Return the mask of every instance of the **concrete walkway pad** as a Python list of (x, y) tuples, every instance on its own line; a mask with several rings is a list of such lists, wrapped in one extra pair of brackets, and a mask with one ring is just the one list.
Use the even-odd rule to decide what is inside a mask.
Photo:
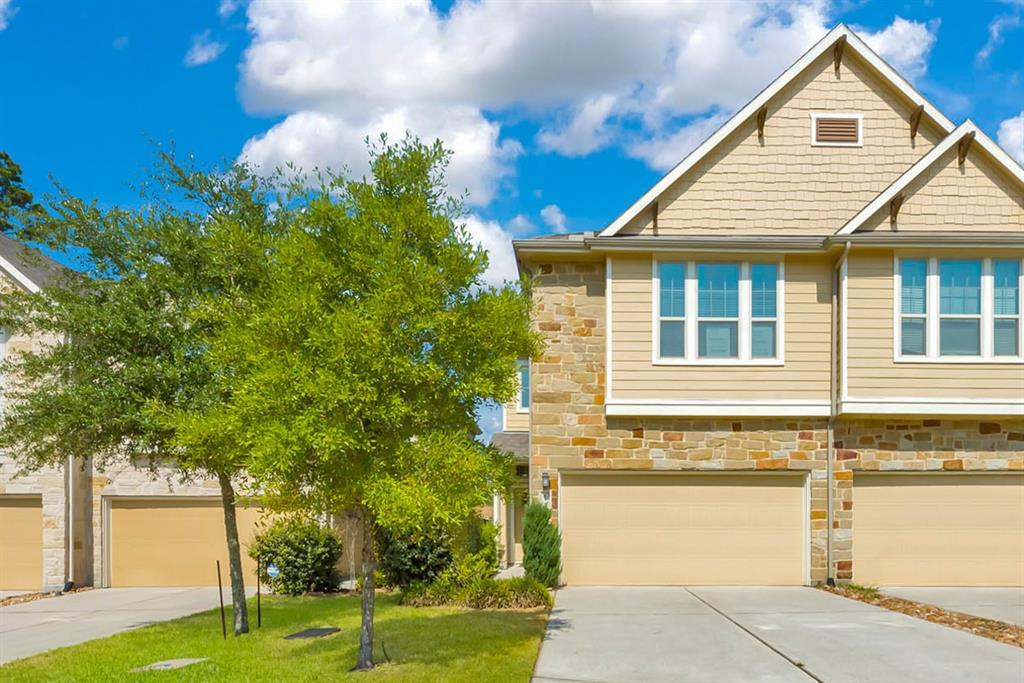
[(1024, 627), (1024, 588), (1016, 587), (887, 587), (880, 590), (885, 594), (891, 596), (936, 606), (944, 609), (1018, 625)]
[(1021, 683), (1024, 679), (1024, 650), (808, 587), (564, 588), (558, 592), (535, 672), (535, 682), (624, 683), (628, 681), (726, 683), (789, 681), (832, 683)]

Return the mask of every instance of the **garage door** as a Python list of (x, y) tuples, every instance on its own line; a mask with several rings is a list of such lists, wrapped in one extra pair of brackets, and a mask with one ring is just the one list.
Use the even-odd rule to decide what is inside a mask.
[[(210, 500), (136, 499), (116, 499), (111, 500), (110, 519), (110, 585), (117, 587), (142, 586), (204, 586), (217, 584), (216, 561), (220, 560), (224, 585), (230, 585), (222, 507), (218, 497)], [(252, 539), (259, 514), (255, 509), (238, 508), (237, 515), (246, 585), (255, 586), (255, 563), (248, 557), (247, 548)]]
[(912, 475), (855, 475), (853, 563), (854, 579), (860, 583), (874, 585), (1024, 586), (1024, 475), (998, 474), (971, 474), (957, 475), (936, 473)]
[(40, 591), (42, 586), (42, 505), (40, 496), (0, 496), (0, 590), (19, 590)]
[(803, 475), (605, 474), (562, 474), (560, 496), (563, 543), (563, 580), (570, 585), (799, 585), (804, 583), (806, 505)]

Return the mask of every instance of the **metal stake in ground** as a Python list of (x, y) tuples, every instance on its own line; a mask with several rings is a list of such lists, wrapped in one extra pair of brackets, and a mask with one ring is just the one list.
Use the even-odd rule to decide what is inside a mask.
[(262, 572), (261, 567), (261, 558), (257, 558), (257, 625), (259, 629), (261, 626), (261, 576)]
[(224, 639), (226, 640), (226, 625), (225, 610), (223, 596), (223, 589), (219, 559), (216, 563), (218, 583), (220, 604), (220, 613), (222, 625), (222, 634)]

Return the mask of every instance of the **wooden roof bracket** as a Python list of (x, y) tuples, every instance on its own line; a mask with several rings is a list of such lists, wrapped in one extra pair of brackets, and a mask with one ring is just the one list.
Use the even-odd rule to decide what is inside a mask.
[(847, 35), (840, 35), (833, 47), (834, 70), (838, 73), (841, 65), (843, 53), (847, 40)]
[(965, 135), (958, 143), (957, 151), (958, 163), (961, 167), (965, 163), (966, 157), (976, 135), (975, 131), (971, 131)]
[(759, 140), (764, 138), (764, 128), (767, 112), (767, 106), (765, 105), (758, 110), (756, 117), (757, 131)]
[(889, 215), (890, 225), (895, 225), (897, 220), (898, 214), (905, 199), (905, 193), (901, 190), (890, 200), (889, 207)]
[(652, 224), (653, 232), (656, 236), (658, 233), (658, 224), (659, 204), (658, 199), (651, 203), (652, 213)]
[(925, 106), (924, 104), (920, 104), (911, 114), (910, 119), (910, 136), (912, 141), (914, 141), (916, 137), (922, 116), (924, 112)]

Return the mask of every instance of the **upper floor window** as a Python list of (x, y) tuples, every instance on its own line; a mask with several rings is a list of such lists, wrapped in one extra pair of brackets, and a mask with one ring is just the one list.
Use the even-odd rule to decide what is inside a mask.
[(926, 258), (899, 258), (896, 263), (895, 286), (898, 321), (895, 332), (896, 340), (895, 349), (898, 360), (993, 361), (1021, 359), (1024, 340), (1021, 318), (1024, 267), (1021, 259), (974, 258)]
[(516, 404), (517, 410), (523, 412), (529, 410), (530, 402), (530, 384), (529, 361), (524, 360), (520, 360), (517, 364), (518, 375), (519, 379), (519, 393)]
[(816, 112), (811, 114), (811, 145), (816, 146), (834, 146), (859, 147), (863, 145), (863, 118), (861, 114), (849, 113)]
[(698, 363), (715, 364), (758, 364), (781, 363), (782, 263), (662, 261), (656, 260), (654, 270), (655, 307), (654, 362), (670, 364)]

